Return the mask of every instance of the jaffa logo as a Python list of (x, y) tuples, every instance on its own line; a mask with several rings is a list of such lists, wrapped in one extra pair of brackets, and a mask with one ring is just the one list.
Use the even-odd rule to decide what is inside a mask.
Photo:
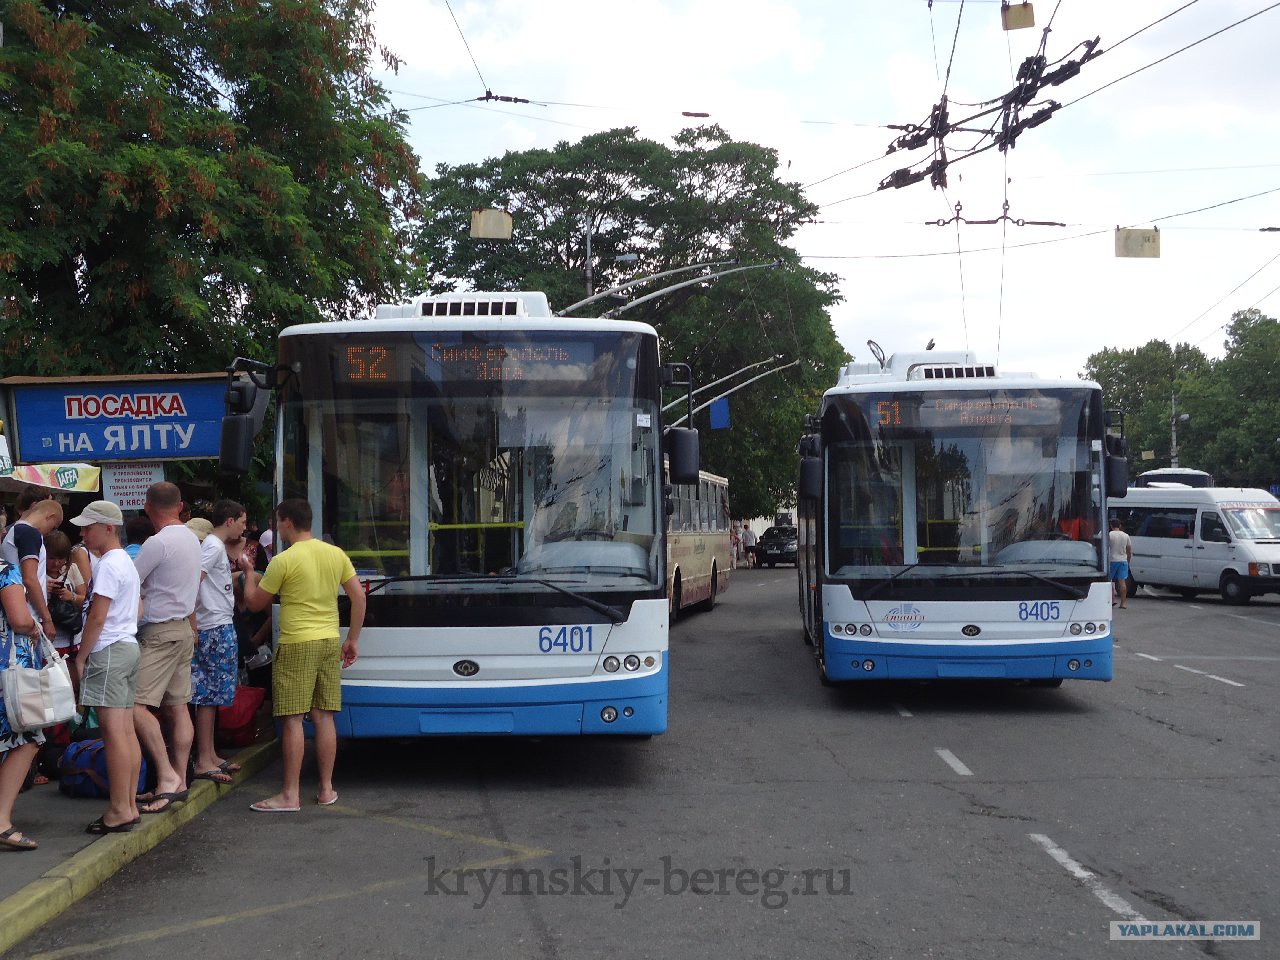
[(914, 604), (905, 603), (891, 609), (885, 617), (885, 623), (892, 629), (896, 631), (915, 631), (925, 622), (925, 616)]

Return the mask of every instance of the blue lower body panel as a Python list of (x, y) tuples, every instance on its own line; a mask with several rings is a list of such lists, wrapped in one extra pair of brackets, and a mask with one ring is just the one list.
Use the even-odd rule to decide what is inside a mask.
[(1041, 679), (1068, 678), (1107, 681), (1112, 679), (1112, 639), (1110, 635), (1055, 642), (1000, 645), (935, 645), (863, 641), (832, 635), (828, 630), (824, 642), (826, 673), (831, 680), (922, 679)]
[[(668, 678), (665, 662), (659, 673), (641, 678), (525, 686), (450, 688), (342, 685), (343, 708), (335, 717), (339, 737), (388, 738), (447, 735), (508, 735), (523, 736), (596, 734), (615, 735), (656, 735), (666, 731)], [(616, 719), (606, 723), (601, 714), (608, 706), (616, 710)]]

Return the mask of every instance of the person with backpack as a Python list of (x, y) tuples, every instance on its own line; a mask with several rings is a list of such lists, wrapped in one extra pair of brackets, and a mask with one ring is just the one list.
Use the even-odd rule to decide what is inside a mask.
[(92, 599), (74, 666), (80, 677), (80, 705), (95, 707), (103, 739), (109, 788), (109, 805), (105, 813), (86, 827), (86, 832), (97, 835), (130, 831), (140, 820), (136, 797), (142, 762), (141, 749), (133, 722), (139, 659), (137, 636), (140, 611), (140, 580), (137, 570), (122, 547), (119, 536), (124, 517), (118, 505), (107, 501), (94, 501), (72, 523), (82, 528), (83, 543), (99, 558), (94, 577)]
[[(0, 691), (0, 810), (0, 849), (28, 851), (37, 849), (39, 844), (13, 826), (12, 817), (15, 802), (44, 738), (40, 731), (16, 731), (10, 728), (7, 711)], [(36, 645), (42, 636), (43, 630), (31, 614), (26, 601), (26, 591), (19, 570), (4, 560), (0, 560), (0, 672), (8, 668), (11, 651), (16, 653), (16, 666), (36, 667)]]

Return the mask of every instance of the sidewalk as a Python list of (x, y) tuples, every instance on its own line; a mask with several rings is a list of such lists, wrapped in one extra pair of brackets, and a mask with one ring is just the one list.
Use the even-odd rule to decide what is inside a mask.
[(84, 833), (85, 826), (103, 812), (106, 800), (68, 798), (59, 793), (56, 781), (20, 794), (14, 809), (14, 825), (40, 843), (38, 851), (0, 851), (0, 956), (94, 889), (135, 858), (150, 850), (225, 794), (241, 785), (274, 761), (279, 755), (279, 741), (273, 738), (245, 749), (233, 758), (243, 767), (232, 784), (217, 784), (203, 779), (190, 788), (188, 800), (160, 814), (146, 816), (131, 832), (97, 837)]

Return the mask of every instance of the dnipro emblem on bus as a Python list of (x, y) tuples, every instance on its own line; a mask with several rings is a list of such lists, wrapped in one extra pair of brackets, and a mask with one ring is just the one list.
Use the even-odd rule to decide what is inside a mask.
[(885, 623), (892, 629), (896, 631), (913, 631), (919, 628), (925, 621), (925, 616), (921, 610), (913, 604), (905, 603), (891, 609), (885, 617)]

